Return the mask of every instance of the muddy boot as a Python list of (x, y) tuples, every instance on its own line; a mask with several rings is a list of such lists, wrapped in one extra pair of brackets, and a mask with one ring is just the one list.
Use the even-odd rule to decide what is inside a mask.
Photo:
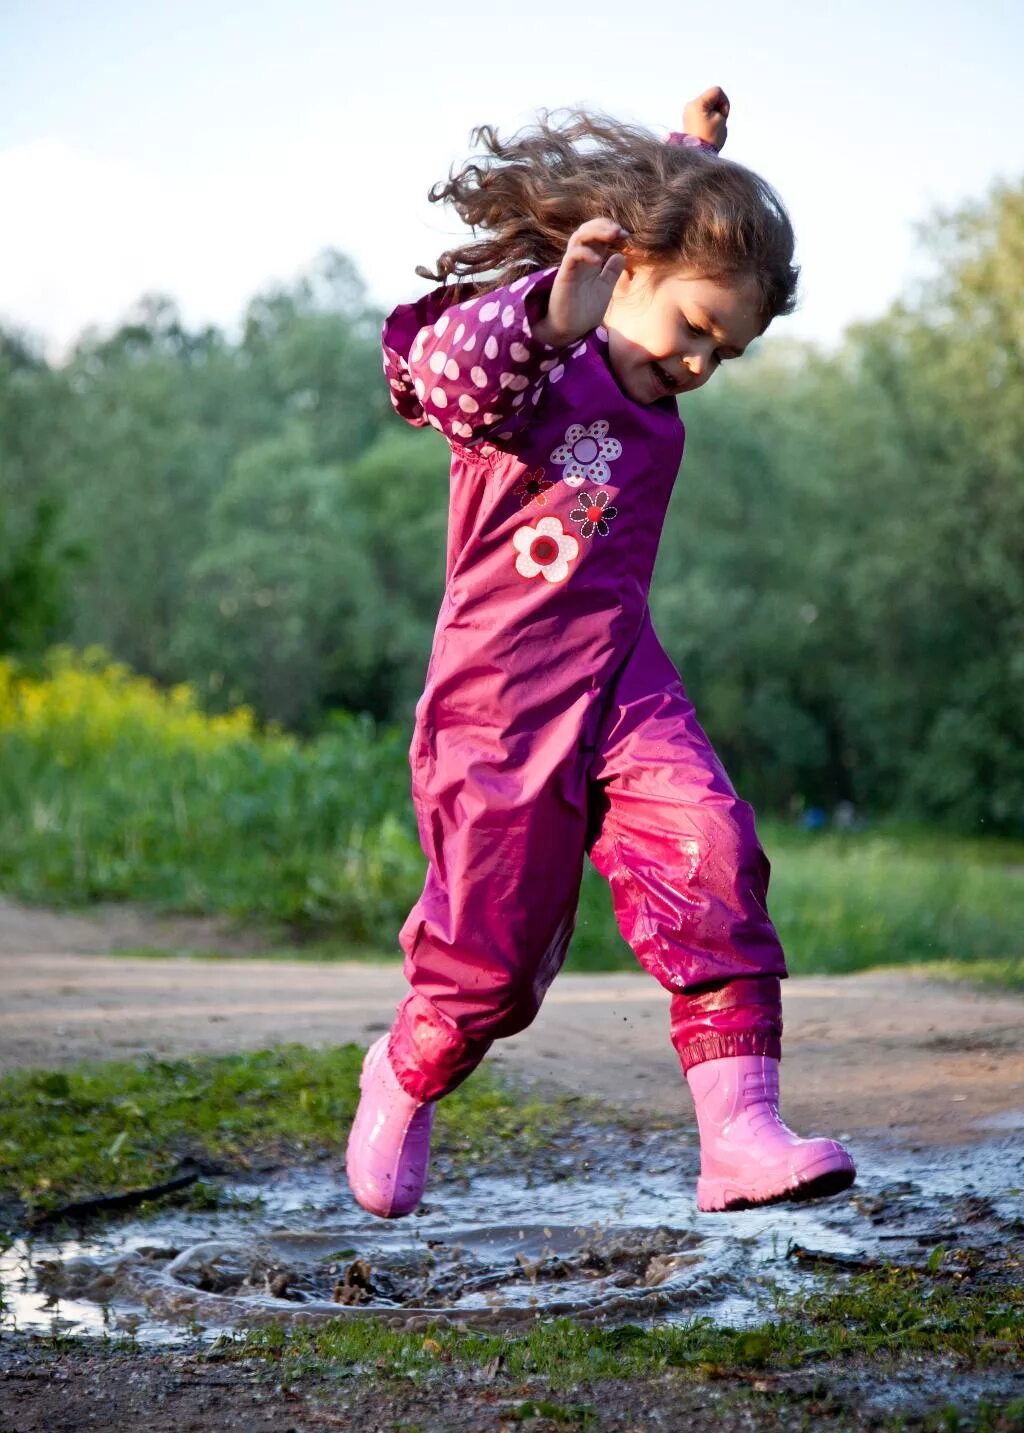
[(411, 1213), (419, 1204), (426, 1185), (435, 1102), (420, 1103), (402, 1089), (386, 1055), (390, 1031), (370, 1046), (365, 1056), (360, 1079), (361, 1098), (347, 1142), (346, 1169), (350, 1186), (359, 1205), (382, 1218), (397, 1218)]
[(779, 1113), (779, 1061), (763, 1055), (740, 1055), (709, 1060), (691, 1067), (685, 1075), (694, 1101), (700, 1136), (701, 1173), (697, 1183), (697, 1208), (705, 1212), (741, 1209), (788, 1199), (803, 1200), (835, 1194), (853, 1183), (856, 1173), (852, 1157), (838, 1142), (825, 1138), (801, 1139), (786, 1126)]

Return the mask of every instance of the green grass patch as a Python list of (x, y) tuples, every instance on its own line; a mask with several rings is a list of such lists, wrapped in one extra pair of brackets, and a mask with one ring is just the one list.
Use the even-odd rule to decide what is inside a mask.
[(160, 909), (197, 913), (216, 912), (286, 923), (302, 930), (325, 925), (354, 942), (377, 941), (389, 947), (422, 883), (423, 863), (410, 801), (406, 735), (393, 728), (379, 728), (369, 719), (339, 712), (324, 735), (305, 744), (278, 730), (259, 732), (246, 708), (216, 718), (203, 714), (187, 685), (165, 692), (94, 650), (79, 655), (57, 648), (49, 654), (43, 678), (34, 679), (0, 658), (0, 888), (29, 902), (79, 906), (103, 899), (133, 899)]
[(973, 1289), (892, 1266), (849, 1277), (848, 1282), (833, 1274), (823, 1289), (794, 1295), (775, 1294), (774, 1316), (747, 1330), (716, 1326), (706, 1315), (682, 1325), (595, 1327), (564, 1318), (542, 1320), (522, 1335), (467, 1332), (436, 1324), (413, 1332), (392, 1328), (379, 1319), (342, 1319), (310, 1325), (272, 1325), (252, 1330), (230, 1343), (230, 1356), (273, 1359), (286, 1381), (313, 1373), (397, 1378), (426, 1377), (441, 1366), (461, 1368), (494, 1365), (513, 1384), (536, 1374), (558, 1395), (585, 1379), (651, 1377), (671, 1368), (685, 1370), (695, 1378), (719, 1377), (738, 1371), (795, 1368), (813, 1361), (865, 1356), (954, 1358), (974, 1368), (1019, 1361), (1024, 1354), (1024, 1287)]
[[(363, 1050), (354, 1043), (324, 1050), (289, 1044), (255, 1052), (174, 1060), (152, 1058), (130, 1061), (82, 1062), (60, 1071), (30, 1070), (0, 1075), (0, 1195), (32, 1216), (78, 1199), (148, 1186), (170, 1178), (186, 1156), (244, 1169), (255, 1157), (308, 1158), (322, 1150), (341, 1153), (355, 1109)], [(581, 1110), (581, 1102), (571, 1096), (544, 1104), (509, 1089), (486, 1065), (437, 1106), (436, 1150), (459, 1166), (496, 1158), (513, 1143), (524, 1160), (562, 1136)]]
[(992, 989), (1024, 992), (1024, 955), (1003, 960), (957, 960), (935, 961), (912, 968), (927, 978), (957, 984), (971, 984)]
[[(902, 828), (846, 833), (805, 833), (765, 820), (758, 829), (772, 866), (768, 905), (784, 946), (790, 975), (839, 974), (890, 965), (944, 964), (948, 978), (973, 979), (976, 962), (979, 980), (1014, 989), (1024, 955), (1024, 865), (1018, 843), (970, 841)], [(578, 928), (569, 959), (570, 968), (594, 970), (636, 969), (636, 962), (615, 929), (609, 892), (595, 871), (587, 869)]]
[[(408, 733), (341, 713), (321, 736), (303, 743), (277, 730), (259, 731), (247, 710), (207, 717), (187, 686), (164, 692), (93, 650), (80, 655), (55, 648), (38, 679), (0, 658), (0, 889), (30, 902), (82, 907), (99, 900), (130, 899), (167, 912), (220, 913), (277, 925), (287, 934), (279, 953), (317, 959), (400, 957), (396, 934), (421, 890), (424, 873), (409, 786)], [(977, 963), (978, 979), (1015, 986), (1024, 949), (1024, 842), (958, 837), (891, 823), (864, 831), (811, 833), (765, 819), (758, 828), (773, 867), (768, 901), (793, 974), (852, 972), (881, 965), (943, 962), (950, 974)], [(569, 968), (592, 971), (638, 968), (617, 929), (606, 885), (588, 865)]]

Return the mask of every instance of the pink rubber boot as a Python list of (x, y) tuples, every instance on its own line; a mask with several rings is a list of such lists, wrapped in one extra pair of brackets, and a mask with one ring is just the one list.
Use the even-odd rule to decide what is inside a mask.
[(398, 1082), (386, 1053), (390, 1031), (370, 1046), (365, 1056), (360, 1079), (361, 1098), (347, 1142), (346, 1171), (352, 1192), (360, 1205), (381, 1218), (397, 1218), (411, 1213), (418, 1206), (426, 1186), (435, 1102), (420, 1103), (406, 1093)]
[(779, 1111), (779, 1061), (764, 1055), (740, 1055), (714, 1059), (691, 1066), (685, 1075), (693, 1097), (700, 1135), (701, 1173), (697, 1183), (697, 1208), (705, 1212), (747, 1208), (788, 1199), (805, 1200), (835, 1194), (853, 1183), (857, 1172), (850, 1154), (837, 1142), (826, 1138), (799, 1139), (782, 1121)]

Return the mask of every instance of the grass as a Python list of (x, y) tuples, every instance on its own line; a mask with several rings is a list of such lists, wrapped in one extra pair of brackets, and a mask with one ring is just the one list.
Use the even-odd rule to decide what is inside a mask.
[(712, 1378), (739, 1370), (775, 1370), (800, 1367), (814, 1361), (869, 1358), (952, 1358), (977, 1368), (1024, 1359), (1024, 1287), (969, 1289), (957, 1282), (889, 1266), (849, 1277), (844, 1283), (834, 1274), (822, 1288), (789, 1296), (776, 1292), (774, 1316), (757, 1326), (740, 1330), (717, 1325), (705, 1316), (680, 1325), (606, 1327), (581, 1324), (567, 1318), (540, 1320), (523, 1336), (469, 1332), (437, 1324), (412, 1332), (388, 1327), (382, 1320), (342, 1319), (315, 1324), (271, 1325), (251, 1330), (228, 1346), (231, 1357), (273, 1359), (282, 1380), (340, 1369), (395, 1378), (425, 1376), (445, 1365), (452, 1369), (488, 1366), (499, 1359), (503, 1375), (514, 1383), (538, 1374), (554, 1394), (564, 1394), (583, 1379), (651, 1377), (668, 1369), (681, 1369), (696, 1378)]
[[(421, 890), (424, 871), (409, 790), (408, 734), (344, 714), (316, 740), (301, 743), (279, 731), (259, 732), (245, 708), (218, 718), (203, 715), (187, 686), (166, 693), (95, 651), (77, 655), (55, 648), (42, 678), (31, 678), (0, 658), (0, 889), (31, 903), (79, 908), (101, 900), (132, 900), (162, 911), (232, 915), (281, 929), (280, 953), (317, 958), (400, 958), (396, 934)], [(811, 833), (764, 819), (758, 829), (773, 866), (768, 903), (783, 942), (791, 974), (851, 972), (883, 965), (934, 962), (946, 972), (1019, 989), (1024, 948), (1024, 841), (956, 837), (891, 823), (860, 831)], [(591, 971), (636, 969), (636, 959), (618, 934), (606, 885), (588, 865), (568, 968)]]
[[(1024, 862), (1019, 866), (1016, 842), (971, 843), (951, 838), (947, 846), (932, 833), (905, 829), (811, 835), (765, 820), (759, 824), (760, 837), (772, 864), (768, 905), (784, 946), (790, 975), (846, 973), (881, 966), (956, 962), (968, 979), (975, 961), (984, 965), (982, 980), (1019, 985), (1024, 949)], [(577, 932), (569, 960), (576, 968), (589, 970), (635, 968), (635, 960), (615, 930), (609, 893), (595, 871), (587, 870)]]
[[(355, 1108), (363, 1050), (354, 1043), (320, 1050), (290, 1043), (257, 1052), (173, 1060), (81, 1062), (60, 1071), (28, 1070), (0, 1075), (0, 1198), (23, 1207), (14, 1216), (47, 1212), (75, 1199), (148, 1186), (171, 1177), (186, 1156), (244, 1169), (259, 1157), (307, 1158), (318, 1151), (341, 1152)], [(545, 1104), (522, 1096), (502, 1084), (487, 1065), (437, 1106), (436, 1151), (458, 1165), (496, 1156), (512, 1142), (525, 1158), (566, 1131), (583, 1106), (574, 1096)]]
[(0, 888), (35, 904), (82, 906), (100, 900), (137, 900), (162, 910), (212, 912), (285, 923), (300, 930), (329, 926), (353, 941), (391, 942), (422, 882), (422, 860), (408, 796), (407, 741), (399, 730), (379, 728), (369, 719), (338, 713), (329, 732), (305, 744), (275, 729), (259, 733), (245, 708), (222, 717), (205, 716), (187, 686), (165, 693), (94, 650), (78, 656), (55, 648), (43, 679), (31, 679), (0, 658)]

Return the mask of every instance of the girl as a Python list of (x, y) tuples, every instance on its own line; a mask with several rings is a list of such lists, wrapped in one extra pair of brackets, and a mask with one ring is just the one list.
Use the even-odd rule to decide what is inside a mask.
[(347, 1175), (358, 1203), (383, 1218), (409, 1214), (424, 1192), (435, 1103), (470, 1075), (492, 1043), (529, 1026), (564, 959), (573, 929), (585, 853), (610, 883), (618, 924), (641, 964), (670, 992), (670, 1035), (694, 1100), (701, 1145), (698, 1209), (721, 1210), (836, 1193), (855, 1179), (852, 1157), (834, 1140), (795, 1136), (778, 1114), (783, 952), (765, 906), (770, 867), (755, 833), (752, 808), (737, 797), (651, 624), (648, 594), (660, 533), (685, 442), (676, 396), (699, 387), (795, 303), (794, 233), (780, 199), (758, 175), (720, 158), (729, 103), (717, 87), (686, 107), (683, 133), (663, 143), (643, 130), (580, 114), (503, 141), (487, 126), (475, 132), (488, 153), (431, 191), (430, 200), (450, 200), (475, 236), (420, 273), (443, 286), (392, 313), (383, 330), (384, 367), (396, 411), (413, 426), (435, 426), (452, 446), (447, 581), (410, 752), (413, 798), (428, 869), (423, 893), (399, 934), (409, 986), (391, 1029), (367, 1050), (347, 1153)]

